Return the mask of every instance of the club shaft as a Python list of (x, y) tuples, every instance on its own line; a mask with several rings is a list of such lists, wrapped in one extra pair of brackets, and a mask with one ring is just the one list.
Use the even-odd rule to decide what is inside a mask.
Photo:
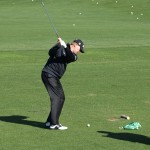
[(51, 18), (46, 7), (45, 6), (44, 2), (42, 0), (41, 3), (43, 7), (44, 11), (47, 16), (51, 26), (53, 30), (58, 38), (60, 37), (57, 31)]

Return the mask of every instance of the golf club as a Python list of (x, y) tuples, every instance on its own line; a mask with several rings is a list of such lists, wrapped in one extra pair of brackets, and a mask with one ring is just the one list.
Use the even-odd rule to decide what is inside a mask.
[(43, 7), (43, 9), (48, 18), (48, 19), (53, 30), (58, 38), (60, 37), (57, 31), (51, 18), (48, 12), (47, 8), (46, 8), (44, 3), (43, 0), (41, 0), (41, 3)]

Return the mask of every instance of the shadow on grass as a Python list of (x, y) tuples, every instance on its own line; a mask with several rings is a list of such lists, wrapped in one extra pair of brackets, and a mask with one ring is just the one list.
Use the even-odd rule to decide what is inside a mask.
[(142, 135), (130, 133), (116, 133), (105, 131), (98, 131), (96, 132), (104, 134), (103, 137), (106, 137), (115, 139), (127, 141), (132, 142), (139, 143), (143, 144), (150, 145), (150, 137), (149, 137)]
[(10, 116), (0, 116), (0, 121), (11, 123), (14, 123), (18, 124), (27, 125), (31, 126), (45, 129), (44, 123), (35, 121), (25, 120), (29, 117), (24, 116), (14, 115)]

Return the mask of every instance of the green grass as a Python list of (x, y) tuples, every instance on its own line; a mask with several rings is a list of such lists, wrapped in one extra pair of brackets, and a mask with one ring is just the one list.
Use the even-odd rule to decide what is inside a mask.
[[(1, 37), (0, 42), (0, 90), (1, 88), (0, 97), (0, 149), (5, 150), (15, 149), (16, 150), (72, 150), (89, 150), (93, 149), (100, 150), (114, 150), (118, 149), (127, 150), (148, 150), (150, 142), (149, 124), (150, 124), (149, 110), (150, 104), (150, 45), (149, 14), (150, 4), (149, 0), (118, 0), (117, 5), (115, 0), (102, 0), (95, 1), (89, 0), (51, 1), (45, 0), (46, 5), (62, 38), (67, 42), (77, 37), (79, 37), (84, 40), (86, 48), (86, 53), (79, 55), (78, 61), (69, 65), (64, 76), (61, 80), (66, 94), (66, 100), (60, 120), (61, 123), (68, 126), (70, 130), (64, 131), (51, 131), (43, 128), (43, 124), (47, 117), (49, 110), (49, 98), (40, 78), (41, 70), (48, 57), (47, 53), (49, 48), (57, 41), (56, 37), (50, 27), (46, 17), (43, 12), (42, 7), (38, 0), (31, 1), (31, 0), (22, 1), (18, 0), (0, 0), (0, 33)], [(122, 130), (118, 128), (132, 121), (137, 121), (141, 123), (142, 128), (138, 130)], [(108, 121), (109, 118), (118, 117), (122, 114), (126, 114), (130, 116), (132, 120), (119, 120), (114, 122)], [(135, 15), (130, 15), (132, 10)], [(85, 127), (89, 123), (91, 127)], [(75, 28), (72, 24), (76, 24)], [(80, 11), (83, 14), (79, 15)]]

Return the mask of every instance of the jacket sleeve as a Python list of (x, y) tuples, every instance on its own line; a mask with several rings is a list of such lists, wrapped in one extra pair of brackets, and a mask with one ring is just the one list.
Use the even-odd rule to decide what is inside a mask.
[(49, 51), (49, 53), (48, 53), (51, 58), (54, 58), (56, 56), (57, 50), (61, 47), (60, 44), (56, 43), (58, 44), (55, 44)]
[(77, 60), (77, 55), (73, 53), (70, 49), (70, 44), (67, 44), (67, 48), (65, 48), (67, 60), (68, 63), (73, 62)]

